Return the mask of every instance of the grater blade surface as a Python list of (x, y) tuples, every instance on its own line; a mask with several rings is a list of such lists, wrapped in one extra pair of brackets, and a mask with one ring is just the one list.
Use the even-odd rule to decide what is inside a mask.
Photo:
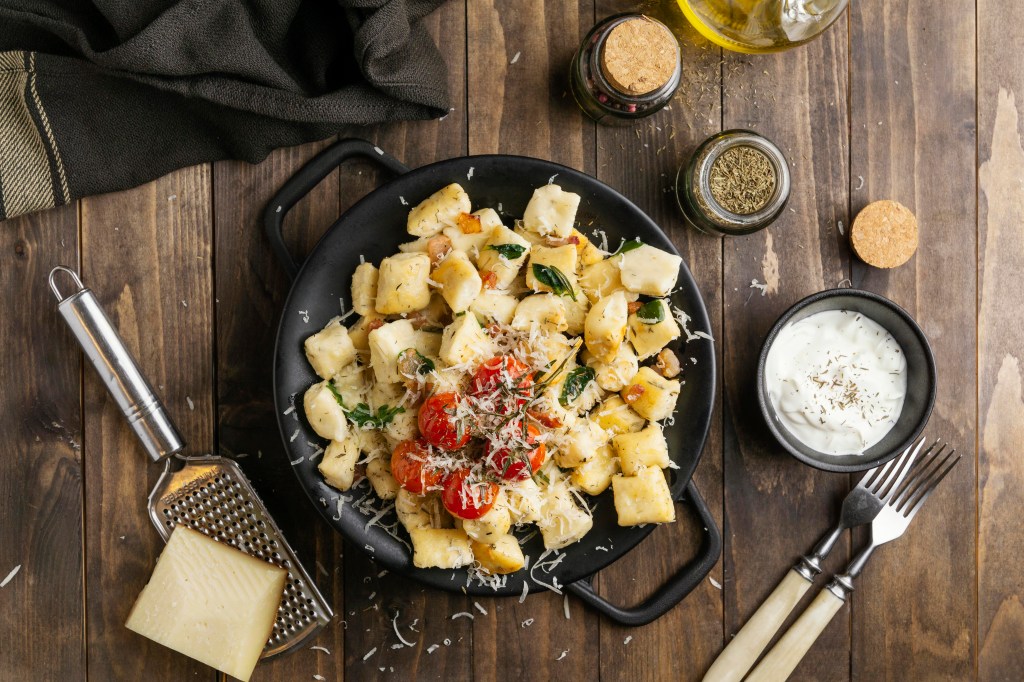
[[(251, 555), (285, 568), (289, 573), (272, 634), (260, 658), (268, 658), (300, 645), (313, 637), (333, 616), (332, 610), (304, 569), (243, 472), (232, 460), (217, 456), (183, 457), (168, 458), (166, 468), (150, 494), (148, 507), (151, 520), (164, 540), (168, 539), (175, 526), (182, 524)], [(173, 459), (184, 462), (186, 466), (174, 471)]]

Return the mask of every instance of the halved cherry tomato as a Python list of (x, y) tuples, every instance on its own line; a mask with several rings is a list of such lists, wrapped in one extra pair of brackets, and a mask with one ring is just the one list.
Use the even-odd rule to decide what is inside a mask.
[(433, 394), (425, 401), (418, 414), (418, 425), (423, 438), (432, 445), (448, 450), (453, 450), (464, 446), (470, 440), (469, 426), (456, 416), (457, 409), (462, 399), (457, 393), (451, 392)]
[(470, 394), (476, 396), (494, 394), (502, 385), (511, 388), (526, 389), (532, 386), (533, 382), (529, 366), (514, 357), (507, 356), (496, 356), (482, 363), (475, 372), (470, 388)]
[(471, 520), (480, 518), (492, 508), (498, 493), (498, 487), (495, 483), (488, 481), (469, 481), (470, 469), (463, 468), (453, 472), (444, 479), (442, 496), (442, 502), (449, 513), (463, 520)]
[(401, 486), (410, 492), (420, 494), (440, 484), (443, 478), (442, 470), (426, 467), (425, 463), (428, 453), (428, 445), (423, 439), (401, 441), (392, 453), (391, 466), (392, 475)]
[[(537, 445), (532, 449), (528, 451), (522, 448), (502, 448), (491, 453), (491, 442), (485, 443), (484, 460), (488, 462), (498, 475), (507, 480), (524, 480), (531, 477), (544, 463), (546, 456), (546, 447), (544, 443), (536, 443), (540, 431), (530, 423), (527, 427), (527, 442), (529, 446)], [(521, 428), (521, 423), (511, 428)]]
[(527, 415), (544, 426), (550, 428), (558, 428), (563, 425), (562, 420), (558, 417), (549, 413), (543, 412), (538, 409), (527, 409)]

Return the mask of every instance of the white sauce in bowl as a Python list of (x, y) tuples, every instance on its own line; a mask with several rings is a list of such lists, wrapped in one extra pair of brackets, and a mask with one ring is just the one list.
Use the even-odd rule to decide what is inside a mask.
[(896, 423), (902, 409), (907, 387), (906, 360), (898, 342), (882, 326), (862, 314), (852, 311), (841, 310), (820, 312), (785, 326), (776, 337), (768, 353), (765, 370), (766, 389), (778, 419), (787, 430), (808, 447), (828, 455), (861, 454), (882, 439)]

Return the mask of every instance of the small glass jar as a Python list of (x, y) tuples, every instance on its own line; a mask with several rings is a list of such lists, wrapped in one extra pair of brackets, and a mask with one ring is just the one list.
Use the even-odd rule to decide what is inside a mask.
[[(784, 209), (790, 194), (790, 175), (788, 165), (781, 151), (770, 141), (754, 132), (746, 130), (728, 130), (710, 137), (698, 147), (687, 163), (681, 166), (677, 174), (675, 189), (677, 202), (686, 219), (699, 230), (711, 234), (729, 236), (750, 234), (765, 228), (775, 220)], [(746, 158), (755, 160), (764, 170), (770, 168), (772, 183), (770, 189), (763, 191), (764, 199), (749, 207), (749, 211), (730, 206), (731, 210), (722, 205), (724, 196), (719, 189), (718, 197), (712, 188), (713, 182), (712, 176), (717, 162), (722, 163), (730, 158), (722, 155), (731, 150), (738, 150), (729, 156), (735, 157), (740, 150), (748, 153)], [(730, 180), (736, 193), (743, 195), (744, 186), (732, 176)]]
[(644, 15), (631, 13), (612, 16), (599, 23), (589, 32), (574, 56), (570, 68), (570, 83), (573, 94), (580, 108), (596, 122), (625, 124), (654, 113), (664, 107), (672, 98), (679, 86), (682, 70), (679, 44), (669, 28), (660, 22)]

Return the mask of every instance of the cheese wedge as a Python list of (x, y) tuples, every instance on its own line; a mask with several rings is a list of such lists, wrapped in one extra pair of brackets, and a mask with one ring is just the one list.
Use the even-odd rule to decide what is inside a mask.
[(287, 577), (286, 570), (251, 556), (179, 524), (175, 529), (156, 566), (149, 582), (139, 596), (126, 622), (128, 629), (243, 681), (248, 680), (271, 634)]

